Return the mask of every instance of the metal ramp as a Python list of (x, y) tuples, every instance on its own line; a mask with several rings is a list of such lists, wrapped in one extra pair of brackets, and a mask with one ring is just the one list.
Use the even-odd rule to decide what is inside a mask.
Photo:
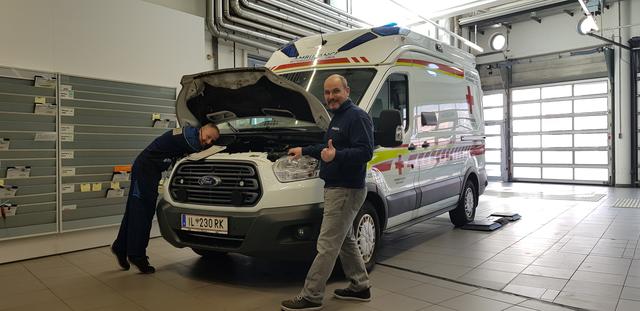
[(486, 231), (493, 231), (498, 229), (512, 221), (518, 221), (521, 217), (519, 214), (510, 212), (494, 212), (489, 216), (485, 219), (475, 220), (461, 227), (461, 229), (465, 230)]

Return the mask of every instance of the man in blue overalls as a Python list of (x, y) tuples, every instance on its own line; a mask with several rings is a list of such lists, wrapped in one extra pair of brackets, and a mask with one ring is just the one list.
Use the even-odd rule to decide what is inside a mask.
[(128, 270), (130, 266), (129, 262), (135, 265), (141, 272), (146, 274), (155, 272), (155, 268), (149, 264), (146, 252), (158, 195), (158, 187), (162, 172), (168, 169), (175, 159), (184, 155), (200, 151), (211, 144), (219, 138), (219, 129), (213, 124), (209, 123), (200, 128), (188, 126), (167, 132), (157, 138), (137, 156), (132, 167), (131, 178), (131, 184), (124, 216), (116, 239), (111, 247), (111, 251), (117, 257), (118, 263), (124, 270)]

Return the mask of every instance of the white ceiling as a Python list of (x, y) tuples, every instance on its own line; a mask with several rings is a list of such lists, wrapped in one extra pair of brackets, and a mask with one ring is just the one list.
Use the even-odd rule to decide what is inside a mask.
[(394, 22), (400, 25), (408, 25), (420, 21), (422, 17), (434, 20), (465, 14), (488, 8), (515, 2), (519, 0), (415, 0), (352, 0), (353, 11), (353, 15), (368, 21), (374, 25), (382, 25)]

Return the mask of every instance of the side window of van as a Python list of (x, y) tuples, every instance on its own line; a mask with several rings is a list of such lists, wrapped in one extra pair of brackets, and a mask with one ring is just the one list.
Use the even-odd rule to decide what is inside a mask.
[[(475, 102), (472, 94), (469, 94), (474, 86), (462, 80), (455, 83), (434, 81), (426, 84), (420, 90), (430, 95), (425, 98), (423, 102), (416, 102), (414, 108), (414, 117), (416, 128), (418, 133), (437, 131), (469, 132), (478, 129), (478, 125), (473, 114), (478, 112), (479, 108), (474, 105)], [(423, 126), (421, 123), (421, 117), (422, 113), (428, 113), (435, 114), (437, 124)]]
[(372, 118), (375, 130), (378, 130), (379, 122), (379, 117), (382, 111), (392, 109), (398, 110), (401, 112), (403, 120), (403, 126), (406, 132), (408, 130), (409, 110), (408, 78), (406, 74), (393, 73), (387, 78), (375, 99), (369, 113)]

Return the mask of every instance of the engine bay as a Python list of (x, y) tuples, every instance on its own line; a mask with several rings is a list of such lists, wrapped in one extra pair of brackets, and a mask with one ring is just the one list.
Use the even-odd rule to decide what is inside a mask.
[(256, 152), (264, 152), (268, 154), (268, 159), (274, 161), (285, 155), (290, 148), (301, 147), (322, 142), (324, 133), (319, 131), (294, 131), (286, 130), (269, 130), (269, 132), (259, 132), (253, 131), (249, 132), (227, 133), (223, 133), (216, 142), (216, 145), (222, 145), (227, 147), (225, 151), (229, 153)]

